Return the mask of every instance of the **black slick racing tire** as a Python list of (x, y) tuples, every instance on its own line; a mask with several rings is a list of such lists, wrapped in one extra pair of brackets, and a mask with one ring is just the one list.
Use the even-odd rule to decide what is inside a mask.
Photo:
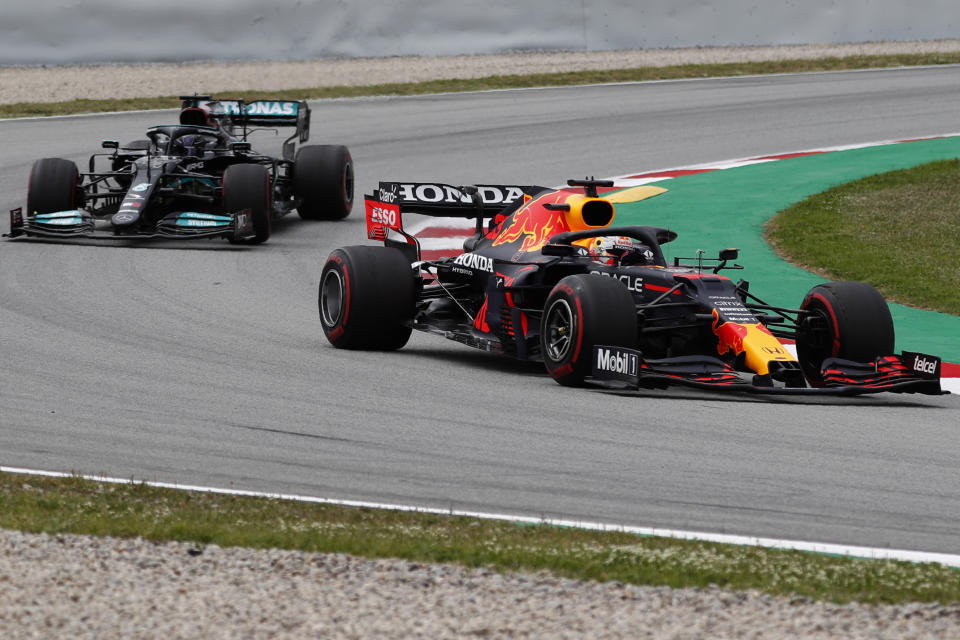
[(225, 213), (236, 213), (247, 208), (251, 214), (255, 236), (245, 242), (252, 244), (259, 244), (268, 240), (271, 234), (270, 174), (265, 166), (257, 164), (234, 164), (225, 170), (223, 176), (223, 208)]
[(295, 195), (301, 200), (297, 210), (301, 218), (308, 220), (325, 220), (341, 219), (349, 215), (353, 205), (354, 195), (354, 172), (351, 154), (346, 146), (338, 145), (311, 145), (300, 148), (296, 154), (293, 173), (293, 188)]
[(593, 348), (596, 344), (633, 348), (636, 344), (637, 320), (635, 303), (629, 290), (617, 279), (587, 274), (576, 274), (561, 279), (552, 289), (546, 301), (541, 322), (541, 351), (546, 369), (557, 382), (565, 386), (581, 386), (592, 370)]
[(821, 371), (823, 361), (831, 357), (866, 363), (872, 362), (879, 356), (893, 354), (895, 338), (893, 321), (885, 299), (873, 286), (862, 282), (842, 281), (817, 285), (810, 290), (799, 307), (808, 313), (800, 317), (796, 338), (797, 357), (802, 370), (808, 381), (814, 386), (820, 386), (824, 383)]
[(81, 206), (79, 188), (79, 172), (76, 164), (69, 160), (58, 158), (44, 158), (34, 162), (29, 179), (27, 198), (27, 214), (32, 215), (72, 210)]
[(337, 348), (348, 349), (397, 350), (405, 345), (412, 331), (410, 323), (413, 316), (416, 294), (416, 281), (409, 262), (400, 250), (389, 247), (367, 246), (350, 246), (334, 250), (327, 260), (321, 274), (318, 295), (319, 314), (323, 331), (329, 342)]

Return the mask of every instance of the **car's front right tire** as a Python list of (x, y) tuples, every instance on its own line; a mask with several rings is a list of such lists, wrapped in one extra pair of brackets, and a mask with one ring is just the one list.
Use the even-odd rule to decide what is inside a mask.
[(27, 215), (51, 213), (76, 209), (80, 205), (79, 176), (77, 165), (72, 161), (60, 158), (44, 158), (34, 162), (29, 179), (27, 198)]
[(575, 274), (561, 279), (553, 288), (547, 298), (541, 320), (541, 352), (546, 369), (557, 382), (565, 386), (581, 386), (592, 369), (593, 346), (606, 345), (632, 348), (636, 345), (637, 319), (635, 303), (629, 290), (617, 279), (587, 274)]
[(272, 231), (270, 187), (270, 173), (265, 166), (258, 164), (235, 164), (228, 167), (223, 173), (223, 208), (226, 213), (234, 214), (242, 210), (250, 210), (255, 236), (246, 242), (258, 244), (268, 241)]

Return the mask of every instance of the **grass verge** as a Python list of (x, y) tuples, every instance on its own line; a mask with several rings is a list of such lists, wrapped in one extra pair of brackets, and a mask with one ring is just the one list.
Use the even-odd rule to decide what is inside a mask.
[(806, 553), (677, 540), (546, 526), (522, 526), (506, 522), (325, 505), (154, 488), (141, 484), (121, 485), (74, 478), (52, 478), (0, 473), (0, 527), (38, 533), (138, 537), (153, 541), (173, 540), (207, 545), (294, 549), (310, 552), (337, 552), (369, 557), (392, 557), (424, 562), (458, 563), (470, 567), (492, 567), (501, 571), (550, 571), (570, 578), (677, 587), (705, 587), (713, 585), (734, 589), (756, 589), (776, 595), (840, 602), (858, 601), (870, 604), (937, 601), (943, 604), (960, 602), (960, 570), (937, 565), (845, 558)]
[(960, 263), (957, 259), (960, 242), (960, 189), (960, 160), (953, 159), (873, 176), (832, 188), (782, 211), (767, 224), (765, 237), (780, 255), (791, 262), (834, 280), (858, 280), (873, 283), (889, 300), (921, 308), (960, 316)]
[[(840, 57), (699, 65), (683, 65), (520, 75), (497, 75), (474, 79), (454, 79), (409, 83), (398, 83), (361, 86), (338, 86), (269, 91), (221, 91), (219, 95), (249, 99), (261, 98), (266, 96), (284, 99), (312, 99), (391, 95), (405, 95), (545, 86), (557, 86), (747, 75), (935, 65), (960, 63), (959, 52)], [(98, 100), (83, 99), (51, 103), (20, 103), (0, 105), (0, 117), (47, 116), (112, 111), (175, 108), (180, 105), (176, 95), (163, 97)]]

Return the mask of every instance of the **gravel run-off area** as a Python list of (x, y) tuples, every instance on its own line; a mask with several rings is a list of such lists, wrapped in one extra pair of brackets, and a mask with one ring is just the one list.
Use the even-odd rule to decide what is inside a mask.
[[(919, 604), (892, 606), (839, 605), (717, 589), (676, 589), (566, 580), (546, 574), (503, 574), (448, 565), (428, 565), (396, 560), (370, 560), (342, 555), (202, 547), (186, 544), (156, 544), (137, 539), (34, 535), (0, 530), (0, 639), (27, 638), (449, 638), (833, 638), (960, 639), (960, 605)], [(418, 57), (280, 62), (195, 62), (178, 64), (0, 67), (0, 103), (34, 102), (207, 93), (235, 90), (270, 90), (581, 70), (879, 54), (960, 51), (960, 39), (917, 42), (596, 52), (560, 52), (426, 58)]]
[(366, 85), (487, 76), (696, 64), (702, 64), (887, 54), (960, 52), (960, 40), (945, 40), (852, 44), (682, 48), (593, 52), (560, 52), (432, 57), (403, 57), (292, 61), (288, 62), (222, 62), (202, 61), (172, 64), (49, 66), (0, 66), (0, 103), (51, 102), (78, 99), (130, 98), (246, 90), (274, 90), (353, 85)]
[(371, 560), (344, 555), (197, 546), (184, 543), (156, 544), (137, 539), (34, 535), (0, 530), (0, 636), (6, 640), (25, 638), (241, 638), (245, 639), (360, 638), (667, 638), (671, 639), (734, 638), (954, 639), (960, 636), (960, 608), (926, 604), (868, 607), (776, 598), (754, 592), (735, 592), (718, 589), (677, 589), (561, 579), (545, 573), (503, 574), (487, 569), (468, 570), (454, 565), (433, 565), (397, 560)]

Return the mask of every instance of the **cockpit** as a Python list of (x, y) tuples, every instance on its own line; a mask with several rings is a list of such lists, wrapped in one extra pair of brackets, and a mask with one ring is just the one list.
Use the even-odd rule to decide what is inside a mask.
[(225, 149), (226, 145), (222, 134), (214, 128), (202, 126), (166, 125), (153, 126), (146, 132), (154, 147), (160, 154), (170, 156), (203, 157), (205, 152)]

